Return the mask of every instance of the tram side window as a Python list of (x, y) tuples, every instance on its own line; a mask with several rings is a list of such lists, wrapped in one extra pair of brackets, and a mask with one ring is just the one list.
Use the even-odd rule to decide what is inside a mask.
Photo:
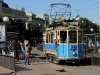
[(70, 31), (69, 30), (68, 35), (70, 35), (70, 39), (71, 41), (69, 42), (73, 43), (77, 43), (77, 32), (75, 31)]
[(91, 48), (95, 46), (95, 36), (92, 36), (88, 37), (88, 47)]
[(49, 38), (48, 36), (48, 43), (52, 42), (50, 40), (50, 37), (51, 39), (50, 34), (48, 34)]
[(83, 34), (82, 36), (82, 31), (79, 31), (78, 34), (78, 43), (82, 43), (82, 38)]
[(48, 43), (48, 34), (46, 34), (46, 43)]
[(60, 41), (61, 43), (65, 43), (65, 41), (67, 37), (67, 31), (60, 31)]
[(54, 35), (52, 31), (51, 34), (51, 43), (54, 43), (54, 39), (53, 41)]
[(98, 37), (97, 38), (97, 43), (100, 44), (100, 36)]

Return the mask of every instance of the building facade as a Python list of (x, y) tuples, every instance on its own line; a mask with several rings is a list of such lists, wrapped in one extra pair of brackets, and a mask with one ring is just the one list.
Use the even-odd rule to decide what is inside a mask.
[(25, 10), (24, 12), (23, 8), (20, 10), (15, 9), (11, 8), (9, 8), (8, 4), (7, 4), (1, 0), (0, 1), (0, 13), (2, 14), (6, 14), (16, 17), (26, 17)]
[(30, 12), (26, 12), (26, 17), (28, 17), (30, 21), (33, 20), (35, 20), (36, 16), (34, 13)]
[(47, 14), (37, 14), (36, 17), (39, 18), (43, 19), (44, 20), (49, 21), (49, 15)]

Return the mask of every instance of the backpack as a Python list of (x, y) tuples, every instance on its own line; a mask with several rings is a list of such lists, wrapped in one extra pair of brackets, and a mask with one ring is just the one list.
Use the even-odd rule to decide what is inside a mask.
[(30, 53), (28, 52), (26, 52), (26, 56), (29, 58), (30, 57)]

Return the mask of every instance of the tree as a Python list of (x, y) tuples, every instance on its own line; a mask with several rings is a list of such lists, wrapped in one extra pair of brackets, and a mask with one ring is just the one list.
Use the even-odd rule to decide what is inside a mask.
[(80, 18), (79, 22), (79, 26), (83, 29), (84, 34), (88, 34), (91, 33), (90, 29), (93, 28), (93, 33), (98, 33), (99, 32), (99, 28), (97, 24), (93, 22), (86, 18)]
[(45, 30), (43, 24), (39, 22), (35, 21), (33, 21), (29, 23), (29, 30), (33, 32), (34, 35), (32, 36), (40, 36), (38, 37), (42, 36), (42, 34), (44, 31)]

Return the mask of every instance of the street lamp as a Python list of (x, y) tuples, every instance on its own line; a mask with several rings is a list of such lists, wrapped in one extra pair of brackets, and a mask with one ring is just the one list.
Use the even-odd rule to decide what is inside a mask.
[(5, 23), (9, 22), (9, 19), (6, 15), (4, 18), (3, 16), (3, 20)]
[(93, 28), (90, 29), (91, 33), (93, 32)]
[(39, 25), (40, 27), (40, 24)]
[(28, 30), (28, 22), (26, 22), (26, 30)]
[(83, 23), (84, 21), (82, 19), (82, 30), (83, 28)]
[(6, 15), (4, 18), (3, 16), (3, 21), (5, 24), (5, 41), (6, 51), (7, 49), (7, 24), (9, 21), (9, 19)]

